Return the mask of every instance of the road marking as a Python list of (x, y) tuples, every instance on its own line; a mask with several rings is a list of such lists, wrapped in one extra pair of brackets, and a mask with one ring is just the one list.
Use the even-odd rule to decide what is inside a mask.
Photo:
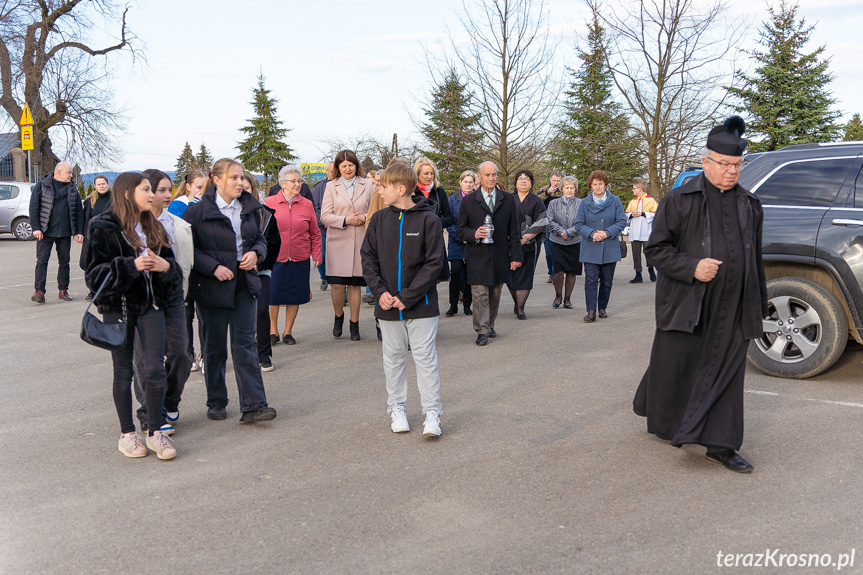
[[(0, 286), (0, 290), (5, 289), (14, 289), (22, 287), (32, 286), (33, 282), (32, 281), (28, 283), (8, 286)], [(80, 277), (70, 278), (70, 281), (86, 279), (82, 276)]]
[(746, 390), (746, 393), (761, 395), (774, 396), (789, 397), (803, 401), (815, 402), (820, 403), (850, 407), (863, 408), (863, 404), (859, 403), (838, 401), (826, 400), (793, 396), (789, 394), (784, 394), (773, 392), (757, 390)]

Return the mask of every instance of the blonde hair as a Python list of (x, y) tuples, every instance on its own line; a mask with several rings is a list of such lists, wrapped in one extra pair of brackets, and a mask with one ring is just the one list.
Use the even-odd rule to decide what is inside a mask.
[(188, 186), (198, 180), (202, 178), (206, 179), (208, 177), (206, 173), (199, 169), (191, 169), (186, 175), (183, 182), (178, 186), (173, 195), (174, 200), (182, 195), (187, 196), (189, 193)]
[(233, 166), (239, 166), (245, 172), (243, 164), (236, 160), (229, 158), (222, 158), (215, 162), (213, 165), (211, 173), (205, 185), (205, 190), (215, 186), (214, 177), (218, 177), (223, 180), (225, 179), (228, 172)]
[(420, 172), (423, 167), (428, 166), (432, 168), (434, 176), (434, 186), (437, 187), (441, 185), (438, 178), (438, 170), (436, 166), (429, 158), (425, 157), (421, 157), (416, 160), (414, 165), (414, 169), (418, 177)]

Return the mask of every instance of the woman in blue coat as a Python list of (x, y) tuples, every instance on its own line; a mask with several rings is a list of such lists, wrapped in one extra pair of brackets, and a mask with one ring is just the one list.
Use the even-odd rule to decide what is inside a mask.
[(584, 322), (594, 322), (597, 317), (608, 318), (606, 310), (610, 296), (616, 262), (621, 260), (620, 246), (618, 236), (626, 226), (626, 216), (620, 199), (607, 191), (609, 180), (605, 171), (597, 170), (590, 173), (587, 181), (592, 193), (579, 204), (575, 224), (576, 232), (582, 237), (580, 259), (584, 265), (585, 279), (585, 297), (587, 314), (584, 318)]

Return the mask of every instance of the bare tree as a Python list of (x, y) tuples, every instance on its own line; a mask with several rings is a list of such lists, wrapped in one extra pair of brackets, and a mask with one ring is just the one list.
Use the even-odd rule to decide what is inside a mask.
[(545, 0), (476, 0), (473, 12), (463, 1), (463, 14), (458, 17), (468, 41), (462, 45), (450, 34), (450, 41), (456, 60), (463, 69), (462, 75), (476, 91), (471, 102), (472, 109), (481, 116), (479, 127), (483, 133), (489, 159), (497, 163), (503, 182), (520, 167), (535, 167), (548, 144), (552, 125), (551, 116), (555, 110), (562, 83), (550, 72), (554, 57), (554, 44), (549, 39), (547, 29), (547, 12)]
[(633, 0), (615, 4), (614, 10), (602, 11), (597, 0), (584, 0), (609, 33), (608, 65), (614, 81), (633, 117), (636, 131), (644, 142), (651, 196), (660, 197), (670, 189), (676, 175), (686, 163), (694, 161), (708, 129), (715, 122), (718, 111), (723, 107), (726, 96), (725, 86), (732, 82), (734, 73), (733, 50), (745, 31), (746, 22), (730, 24), (723, 17), (724, 6), (717, 2), (700, 9), (694, 0)]
[(383, 169), (395, 156), (413, 162), (420, 156), (419, 148), (411, 141), (399, 141), (395, 133), (392, 142), (366, 133), (355, 137), (347, 138), (332, 138), (324, 141), (322, 151), (321, 161), (331, 161), (340, 150), (353, 150), (365, 169)]
[[(107, 60), (109, 54), (123, 50), (135, 57), (141, 54), (132, 46), (135, 39), (127, 28), (126, 18), (128, 7), (121, 10), (113, 0), (20, 0), (0, 2), (0, 104), (16, 124), (21, 116), (24, 101), (29, 105), (34, 121), (34, 162), (42, 173), (50, 172), (59, 160), (53, 150), (53, 143), (49, 133), (62, 140), (67, 155), (89, 160), (99, 165), (117, 158), (119, 151), (111, 139), (122, 126), (122, 118), (125, 111), (114, 106), (108, 86), (110, 71)], [(100, 22), (118, 25), (119, 36), (114, 44), (99, 49), (88, 44), (88, 37)]]

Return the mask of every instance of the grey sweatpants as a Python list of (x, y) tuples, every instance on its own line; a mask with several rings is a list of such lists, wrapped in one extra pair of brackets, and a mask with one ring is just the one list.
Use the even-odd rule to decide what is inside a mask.
[(382, 335), (383, 361), (388, 396), (387, 405), (388, 414), (396, 405), (406, 406), (408, 385), (407, 362), (408, 346), (410, 346), (417, 373), (417, 383), (420, 394), (423, 415), (432, 410), (442, 416), (442, 407), (440, 399), (440, 380), (436, 348), (436, 337), (439, 317), (412, 319), (397, 321), (379, 321)]

